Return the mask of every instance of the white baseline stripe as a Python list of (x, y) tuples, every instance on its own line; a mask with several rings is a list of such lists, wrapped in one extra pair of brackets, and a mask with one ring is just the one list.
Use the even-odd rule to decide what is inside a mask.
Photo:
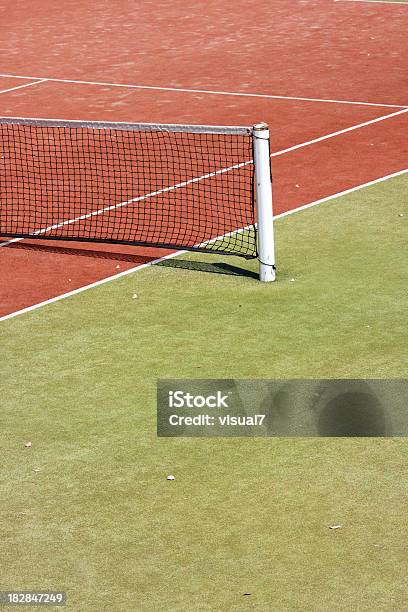
[[(35, 310), (44, 306), (64, 299), (101, 285), (105, 284), (138, 271), (152, 266), (164, 260), (170, 259), (185, 253), (187, 251), (177, 251), (163, 257), (119, 273), (66, 293), (44, 301), (34, 305), (6, 315), (0, 318), (0, 322), (4, 321)], [(403, 170), (393, 173), (354, 187), (341, 192), (336, 193), (326, 197), (283, 213), (274, 216), (275, 221), (276, 220), (307, 209), (317, 205), (340, 197), (354, 192), (361, 189), (380, 183), (392, 178), (400, 176), (408, 172), (408, 168)]]
[[(357, 105), (380, 107), (403, 108), (408, 108), (408, 105), (401, 105), (356, 101), (302, 97), (265, 94), (245, 92), (233, 92), (218, 90), (208, 90), (184, 88), (153, 86), (92, 81), (53, 78), (47, 77), (45, 80), (52, 82), (70, 83), (103, 86), (131, 88), (145, 90), (172, 91), (188, 93), (196, 93), (214, 95), (218, 95), (242, 97), (249, 97), (300, 101)], [(0, 74), (0, 77), (34, 79), (41, 77), (35, 77), (6, 74)]]
[(1, 94), (5, 93), (24, 88), (39, 84), (47, 81), (49, 79), (44, 79), (46, 78), (39, 80), (26, 84), (24, 84), (10, 88), (4, 90), (0, 90), (0, 94)]

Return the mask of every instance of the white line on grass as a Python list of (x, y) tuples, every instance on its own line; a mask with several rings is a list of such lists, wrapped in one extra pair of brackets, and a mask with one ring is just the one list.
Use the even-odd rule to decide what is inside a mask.
[(151, 261), (145, 264), (142, 264), (92, 283), (66, 293), (33, 305), (7, 315), (0, 317), (0, 322), (13, 318), (22, 314), (30, 312), (44, 306), (78, 294), (93, 288), (115, 280), (139, 270), (145, 269), (146, 268), (161, 261), (173, 258), (186, 252), (184, 251), (177, 251), (175, 252), (160, 258)]
[[(44, 306), (64, 299), (78, 294), (90, 289), (100, 286), (112, 281), (152, 266), (160, 262), (186, 253), (186, 251), (177, 251), (175, 252), (142, 265), (134, 267), (122, 272), (100, 280), (66, 293), (1, 317), (0, 322), (10, 319), (35, 310)], [(400, 176), (408, 172), (408, 168), (403, 170), (393, 173), (340, 192), (333, 194), (310, 203), (274, 216), (274, 220), (279, 219), (310, 208), (319, 204), (332, 200), (359, 190), (385, 181), (392, 178)]]
[[(276, 99), (300, 101), (357, 105), (380, 107), (403, 108), (408, 108), (408, 105), (401, 105), (356, 101), (302, 97), (265, 94), (245, 92), (233, 92), (218, 90), (207, 90), (187, 88), (166, 87), (130, 84), (104, 82), (54, 78), (48, 77), (43, 80), (55, 82), (79, 84), (129, 88), (145, 90), (170, 91), (189, 93), (196, 93), (212, 95), (234, 96), (239, 97), (250, 97), (272, 99)], [(0, 74), (0, 77), (34, 79), (39, 77), (12, 75), (10, 74)]]
[(405, 169), (368, 182), (331, 195), (320, 199), (310, 203), (285, 212), (279, 214), (273, 217), (277, 219), (283, 218), (292, 214), (298, 212), (308, 209), (317, 205), (331, 200), (336, 198), (350, 194), (354, 192), (362, 189), (385, 181), (402, 175), (408, 172), (408, 168)]
[(0, 90), (0, 94), (6, 93), (20, 89), (28, 87), (42, 83), (47, 81), (48, 79), (43, 78), (45, 79), (38, 80), (27, 84), (24, 84), (10, 88), (4, 90)]
[[(68, 226), (125, 206), (150, 199), (164, 193), (170, 192), (224, 173), (252, 164), (253, 159), (200, 176), (159, 190), (142, 195), (120, 203), (110, 205), (76, 217), (62, 221), (41, 229), (32, 232), (33, 237), (40, 236), (48, 233), (53, 230)], [(408, 112), (408, 108), (346, 128), (293, 146), (276, 152), (271, 154), (271, 157), (275, 157), (343, 134)], [(14, 238), (0, 243), (0, 248), (22, 240), (25, 238)]]

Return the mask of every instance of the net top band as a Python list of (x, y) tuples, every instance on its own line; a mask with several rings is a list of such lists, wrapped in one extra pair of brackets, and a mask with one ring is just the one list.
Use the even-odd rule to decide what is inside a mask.
[(165, 124), (143, 123), (110, 122), (94, 121), (70, 120), (16, 117), (0, 117), (0, 125), (14, 125), (63, 128), (78, 129), (90, 129), (111, 130), (155, 132), (173, 132), (171, 133), (184, 132), (203, 134), (242, 135), (252, 136), (253, 132), (253, 127), (231, 126), (186, 125), (182, 124)]

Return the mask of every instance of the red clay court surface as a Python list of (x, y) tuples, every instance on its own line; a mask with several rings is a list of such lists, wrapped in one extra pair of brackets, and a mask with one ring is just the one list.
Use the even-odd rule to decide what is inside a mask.
[[(25, 1), (0, 7), (2, 59), (0, 63), (0, 116), (42, 117), (120, 121), (230, 125), (251, 125), (262, 120), (270, 123), (274, 186), (274, 209), (275, 215), (407, 168), (408, 91), (405, 60), (407, 53), (408, 5), (320, 0), (271, 0), (250, 4), (239, 1), (229, 4), (214, 2), (144, 3), (136, 7), (131, 1), (102, 3), (66, 1), (62, 6), (43, 0), (32, 5)], [(1, 317), (163, 256), (169, 251), (118, 246), (26, 240), (0, 248), (0, 313)]]

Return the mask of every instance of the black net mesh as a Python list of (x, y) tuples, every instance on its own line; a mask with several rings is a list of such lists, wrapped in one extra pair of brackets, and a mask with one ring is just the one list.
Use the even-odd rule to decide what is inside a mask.
[(118, 243), (217, 252), (250, 258), (257, 256), (254, 217), (252, 141), (251, 132), (239, 134), (179, 132), (161, 130), (130, 130), (110, 128), (36, 125), (0, 122), (0, 236)]

